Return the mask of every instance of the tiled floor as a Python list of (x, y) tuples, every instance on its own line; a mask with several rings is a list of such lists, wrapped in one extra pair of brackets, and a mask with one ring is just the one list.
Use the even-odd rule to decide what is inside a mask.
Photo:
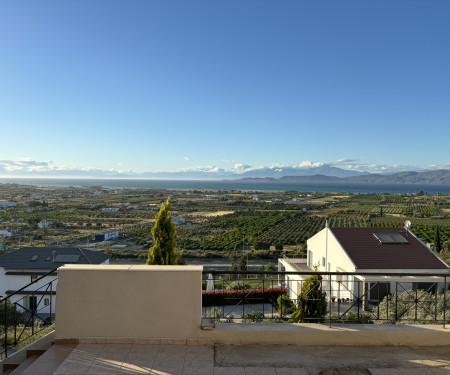
[[(300, 347), (261, 347), (257, 346), (237, 347), (216, 347), (216, 357), (212, 346), (127, 344), (80, 344), (78, 345), (54, 345), (25, 371), (23, 375), (95, 375), (103, 374), (113, 375), (124, 374), (137, 375), (141, 374), (164, 375), (304, 375), (317, 375), (331, 370), (329, 361), (336, 365), (342, 361), (341, 365), (346, 364), (347, 373), (342, 366), (339, 372), (329, 372), (329, 374), (370, 374), (374, 375), (405, 374), (411, 375), (446, 374), (450, 375), (450, 361), (445, 348), (436, 349), (437, 353), (430, 357), (429, 350), (420, 351), (416, 349), (402, 352), (398, 347), (387, 351), (398, 351), (395, 362), (382, 363), (378, 354), (386, 355), (382, 348), (374, 349), (348, 348)], [(378, 359), (379, 368), (374, 368), (372, 359)], [(314, 358), (308, 351), (322, 353)], [(348, 367), (351, 363), (358, 364), (357, 368)], [(411, 357), (412, 352), (414, 363), (406, 359)], [(360, 359), (359, 363), (352, 356)]]

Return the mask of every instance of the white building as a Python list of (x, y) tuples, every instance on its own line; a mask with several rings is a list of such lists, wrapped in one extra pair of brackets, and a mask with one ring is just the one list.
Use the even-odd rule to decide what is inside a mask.
[(102, 208), (102, 211), (105, 212), (118, 212), (119, 210), (119, 208), (115, 207), (111, 207), (107, 208)]
[(111, 231), (95, 233), (95, 241), (107, 241), (118, 238), (119, 236), (119, 231), (113, 230)]
[(43, 219), (38, 223), (38, 227), (41, 229), (48, 228), (52, 228), (54, 223), (50, 220)]
[(185, 218), (182, 217), (182, 216), (178, 216), (176, 217), (172, 217), (172, 220), (171, 220), (173, 224), (179, 225), (181, 224), (185, 224), (186, 222)]
[[(400, 293), (406, 290), (416, 290), (421, 289), (430, 291), (437, 289), (441, 292), (444, 287), (443, 278), (432, 276), (434, 274), (450, 273), (450, 267), (411, 232), (405, 228), (325, 228), (307, 241), (307, 259), (279, 259), (279, 270), (302, 272), (318, 271), (329, 272), (380, 273), (401, 273), (406, 275), (393, 277), (364, 275), (331, 275), (331, 286), (327, 275), (323, 277), (322, 288), (331, 298), (355, 300), (356, 295), (363, 296), (368, 301), (377, 301), (388, 294)], [(289, 289), (290, 298), (296, 299), (301, 290), (302, 280), (308, 276), (296, 275), (287, 275), (286, 280), (286, 285)], [(413, 276), (416, 274), (430, 274), (430, 276)]]
[(10, 237), (12, 236), (12, 232), (11, 232), (7, 230), (0, 230), (0, 237)]
[[(38, 315), (45, 319), (50, 313), (54, 314), (55, 300), (57, 284), (56, 274), (56, 269), (65, 264), (109, 264), (109, 260), (110, 256), (102, 253), (78, 248), (55, 248), (25, 247), (0, 256), (0, 299), (8, 295), (13, 294), (28, 284), (36, 280), (40, 277), (52, 271), (55, 271), (50, 274), (29, 287), (11, 297), (11, 303), (17, 302), (17, 310), (28, 311), (34, 308)], [(54, 281), (51, 286), (46, 284), (50, 283), (53, 279)]]

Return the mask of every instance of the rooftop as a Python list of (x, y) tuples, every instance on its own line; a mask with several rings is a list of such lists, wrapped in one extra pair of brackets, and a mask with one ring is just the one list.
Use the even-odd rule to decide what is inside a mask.
[[(330, 230), (345, 250), (358, 269), (422, 269), (445, 270), (450, 268), (441, 260), (424, 244), (410, 232), (403, 228), (330, 228)], [(404, 237), (405, 241), (380, 241), (379, 238), (387, 238), (391, 234), (396, 238)]]
[(68, 263), (81, 264), (100, 264), (108, 260), (110, 256), (102, 253), (78, 248), (43, 247), (25, 247), (6, 254), (0, 257), (0, 267), (12, 270), (49, 270), (49, 271)]

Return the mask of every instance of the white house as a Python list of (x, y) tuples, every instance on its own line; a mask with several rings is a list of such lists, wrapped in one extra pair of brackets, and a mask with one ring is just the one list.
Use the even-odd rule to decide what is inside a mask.
[(38, 227), (41, 229), (48, 228), (52, 228), (54, 223), (50, 220), (43, 219), (38, 223)]
[(0, 237), (10, 237), (12, 236), (12, 232), (7, 230), (0, 230)]
[[(321, 287), (332, 298), (355, 300), (356, 295), (363, 296), (367, 302), (381, 300), (385, 295), (399, 293), (409, 290), (435, 290), (442, 291), (444, 287), (443, 278), (432, 276), (435, 274), (450, 273), (450, 267), (441, 259), (407, 228), (325, 228), (307, 241), (307, 259), (279, 259), (279, 269), (296, 272), (301, 271), (306, 272), (313, 271), (332, 272), (379, 273), (400, 273), (405, 274), (400, 276), (344, 275), (325, 276)], [(290, 298), (296, 299), (301, 290), (301, 280), (307, 276), (295, 275), (288, 275), (285, 280), (289, 288)], [(416, 274), (430, 274), (430, 276), (420, 276)], [(331, 277), (331, 285), (328, 283)]]
[(119, 210), (119, 208), (117, 207), (110, 207), (106, 208), (102, 208), (102, 211), (105, 212), (118, 212)]
[(119, 236), (119, 231), (115, 230), (111, 230), (111, 231), (95, 233), (95, 241), (107, 241), (118, 238)]
[(181, 216), (176, 216), (178, 217), (172, 217), (172, 220), (171, 220), (173, 224), (180, 225), (181, 223), (181, 225), (186, 223), (186, 222), (185, 218)]
[[(40, 277), (52, 271), (55, 271), (29, 287), (13, 296), (11, 299), (11, 303), (18, 302), (18, 309), (25, 310), (29, 310), (35, 308), (38, 313), (45, 318), (50, 314), (50, 309), (54, 315), (55, 299), (57, 284), (56, 275), (56, 269), (68, 263), (77, 264), (109, 264), (109, 260), (110, 256), (102, 253), (78, 248), (25, 247), (0, 256), (0, 298), (10, 295), (14, 293)], [(44, 286), (53, 280), (55, 280), (51, 286)]]

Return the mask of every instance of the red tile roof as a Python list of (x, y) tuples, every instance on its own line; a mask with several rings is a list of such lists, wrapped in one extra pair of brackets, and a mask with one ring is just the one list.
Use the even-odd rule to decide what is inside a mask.
[[(359, 269), (405, 269), (424, 270), (428, 269), (443, 270), (450, 269), (415, 237), (404, 228), (330, 228), (330, 229), (347, 253), (355, 265)], [(374, 236), (374, 233), (399, 233), (409, 242), (405, 244), (397, 243), (392, 244), (382, 243)]]

